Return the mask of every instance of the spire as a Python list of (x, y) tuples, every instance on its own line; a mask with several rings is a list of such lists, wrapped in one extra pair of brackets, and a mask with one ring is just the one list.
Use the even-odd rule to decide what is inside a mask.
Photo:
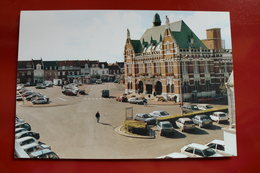
[(130, 39), (130, 32), (128, 28), (127, 31), (127, 39)]
[(168, 28), (170, 28), (170, 22), (168, 16), (166, 16), (166, 21), (165, 21), (167, 29)]
[(154, 27), (162, 25), (161, 24), (161, 22), (160, 17), (158, 13), (156, 13), (153, 20), (153, 25)]

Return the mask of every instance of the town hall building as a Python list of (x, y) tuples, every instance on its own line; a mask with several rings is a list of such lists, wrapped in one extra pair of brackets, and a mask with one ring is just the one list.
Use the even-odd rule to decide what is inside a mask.
[[(219, 43), (213, 44), (210, 38), (205, 41), (200, 40), (196, 35), (183, 20), (170, 23), (169, 19), (166, 15), (166, 20), (165, 25), (161, 25), (161, 20), (159, 14), (155, 14), (153, 22), (153, 26), (145, 31), (141, 38), (136, 40), (131, 38), (129, 30), (127, 28), (127, 37), (124, 49), (125, 75), (125, 89), (127, 93), (149, 94), (162, 96), (166, 98), (177, 97), (177, 101), (192, 101), (202, 98), (213, 98), (218, 96), (221, 92), (221, 87), (228, 79), (232, 71), (232, 52), (223, 48)], [(219, 28), (207, 30), (207, 35), (212, 36), (211, 33), (216, 33), (215, 30), (219, 31)], [(215, 38), (214, 43), (217, 42)], [(221, 38), (219, 40), (221, 43)]]

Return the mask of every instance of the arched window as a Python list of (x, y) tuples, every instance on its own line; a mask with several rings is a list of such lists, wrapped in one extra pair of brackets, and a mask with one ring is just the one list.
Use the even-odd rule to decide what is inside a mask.
[(174, 93), (174, 84), (172, 84), (171, 87), (171, 93)]

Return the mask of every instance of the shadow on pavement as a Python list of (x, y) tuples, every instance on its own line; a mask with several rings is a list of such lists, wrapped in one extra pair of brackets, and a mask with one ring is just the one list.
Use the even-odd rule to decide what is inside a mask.
[(189, 133), (194, 134), (204, 135), (208, 134), (208, 132), (204, 130), (199, 128), (195, 128), (194, 130), (190, 130)]
[(213, 124), (212, 126), (208, 127), (207, 128), (207, 129), (212, 130), (220, 130), (221, 128), (221, 127)]
[(105, 125), (112, 126), (111, 124), (107, 123), (99, 122), (99, 124)]
[(174, 133), (175, 134), (168, 135), (164, 135), (164, 137), (169, 138), (184, 138), (187, 136), (185, 134), (178, 132), (180, 131), (175, 130)]

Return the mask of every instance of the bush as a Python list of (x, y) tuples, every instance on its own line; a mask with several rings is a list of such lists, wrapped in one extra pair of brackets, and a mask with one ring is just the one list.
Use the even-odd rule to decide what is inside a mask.
[(147, 135), (147, 124), (145, 122), (133, 120), (127, 120), (124, 122), (124, 126), (125, 130), (129, 131), (128, 132), (140, 135)]

